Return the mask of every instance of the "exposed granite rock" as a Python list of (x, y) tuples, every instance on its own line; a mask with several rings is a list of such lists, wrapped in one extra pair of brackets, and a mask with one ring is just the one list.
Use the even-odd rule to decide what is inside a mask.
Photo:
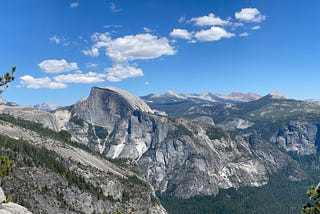
[(6, 203), (6, 197), (2, 189), (2, 187), (0, 187), (0, 213), (3, 214), (32, 214), (28, 209), (20, 205), (15, 203), (9, 202)]
[(268, 179), (263, 162), (255, 157), (248, 144), (243, 138), (233, 139), (227, 136), (225, 138), (210, 140), (206, 133), (207, 125), (197, 123), (182, 119), (169, 120), (168, 118), (135, 113), (120, 122), (120, 124), (115, 130), (113, 140), (113, 144), (107, 146), (106, 156), (112, 158), (132, 158), (138, 161), (139, 166), (148, 181), (159, 191), (163, 193), (167, 191), (179, 197), (186, 198), (200, 194), (209, 195), (218, 193), (219, 188), (223, 188), (238, 187), (243, 185), (254, 186), (260, 186), (267, 183)]
[(0, 188), (0, 203), (2, 203), (6, 202), (6, 197), (1, 187)]
[(276, 144), (283, 148), (287, 151), (291, 151), (296, 152), (303, 155), (314, 154), (318, 151), (317, 150), (315, 143), (317, 133), (318, 129), (316, 125), (308, 122), (292, 121), (288, 126), (281, 130), (279, 130), (277, 136), (272, 139)]
[(17, 118), (20, 118), (25, 120), (43, 124), (43, 126), (51, 129), (55, 131), (60, 131), (65, 126), (60, 121), (55, 115), (48, 112), (30, 107), (21, 106), (17, 105), (10, 105), (0, 104), (0, 113), (3, 114), (8, 114), (12, 115)]
[(83, 99), (77, 103), (75, 105), (73, 109), (75, 115), (89, 123), (102, 126), (107, 128), (110, 132), (113, 130), (114, 126), (120, 119), (126, 117), (129, 111), (135, 110), (139, 110), (143, 112), (153, 112), (148, 105), (144, 103), (141, 99), (130, 94), (122, 90), (110, 87), (102, 88), (94, 87), (91, 91), (89, 97)]
[(15, 203), (10, 202), (8, 203), (2, 203), (0, 206), (0, 213), (3, 214), (32, 214), (32, 212), (28, 211), (28, 209), (20, 205)]

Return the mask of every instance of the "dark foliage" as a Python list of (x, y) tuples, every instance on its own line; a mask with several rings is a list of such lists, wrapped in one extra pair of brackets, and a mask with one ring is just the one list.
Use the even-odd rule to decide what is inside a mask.
[(305, 189), (310, 185), (310, 181), (292, 182), (283, 174), (272, 175), (268, 184), (261, 187), (242, 187), (238, 190), (234, 189), (220, 190), (219, 194), (215, 196), (198, 196), (188, 199), (178, 199), (169, 195), (165, 195), (159, 196), (161, 202), (167, 210), (169, 214), (187, 214), (191, 213), (198, 214), (236, 214), (258, 213), (265, 214), (284, 214), (299, 213), (301, 209), (301, 204), (306, 203), (305, 193)]

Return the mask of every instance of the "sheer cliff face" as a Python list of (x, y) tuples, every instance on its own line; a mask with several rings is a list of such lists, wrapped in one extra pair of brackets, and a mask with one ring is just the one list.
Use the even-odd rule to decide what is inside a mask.
[(94, 87), (91, 91), (89, 97), (83, 99), (74, 105), (73, 111), (74, 109), (74, 114), (85, 121), (95, 125), (99, 125), (105, 127), (110, 131), (113, 131), (114, 125), (127, 115), (129, 111), (138, 110), (148, 112), (152, 112), (149, 106), (145, 104), (142, 100), (130, 94), (119, 89), (108, 87), (110, 88), (100, 88)]

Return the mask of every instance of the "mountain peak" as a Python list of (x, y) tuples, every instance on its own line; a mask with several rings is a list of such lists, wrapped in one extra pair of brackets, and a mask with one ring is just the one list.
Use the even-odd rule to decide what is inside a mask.
[(0, 105), (4, 105), (7, 104), (6, 100), (1, 98), (0, 99)]
[(272, 97), (270, 98), (277, 99), (289, 99), (289, 98), (283, 95), (276, 90), (273, 90), (269, 95)]
[(62, 105), (50, 104), (45, 102), (41, 104), (37, 104), (33, 106), (34, 108), (44, 110), (50, 112), (52, 112), (58, 109), (59, 108), (63, 107)]
[(182, 99), (186, 99), (186, 97), (180, 94), (173, 92), (175, 91), (169, 90), (168, 91), (167, 90), (165, 94), (169, 96), (171, 96)]
[(106, 87), (102, 87), (104, 88), (96, 87), (92, 88), (92, 90), (99, 89), (112, 91), (116, 93), (125, 99), (128, 103), (133, 109), (140, 110), (144, 112), (148, 112), (151, 113), (153, 112), (149, 106), (141, 99), (139, 97), (135, 96), (128, 92), (118, 88), (110, 86)]

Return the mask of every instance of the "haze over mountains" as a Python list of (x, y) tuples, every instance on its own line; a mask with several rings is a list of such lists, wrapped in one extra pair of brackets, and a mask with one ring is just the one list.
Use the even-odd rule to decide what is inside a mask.
[[(277, 176), (299, 187), (306, 182), (312, 182), (320, 167), (318, 155), (320, 138), (320, 106), (314, 102), (292, 100), (274, 91), (263, 97), (251, 93), (247, 94), (235, 93), (227, 96), (208, 93), (199, 95), (186, 95), (170, 92), (160, 95), (150, 95), (140, 98), (120, 89), (112, 87), (93, 87), (89, 95), (71, 106), (59, 108), (52, 112), (43, 111), (35, 108), (9, 104), (3, 100), (0, 104), (0, 134), (9, 144), (0, 144), (2, 150), (18, 163), (11, 176), (3, 180), (1, 185), (6, 194), (12, 194), (17, 203), (24, 205), (33, 212), (83, 212), (87, 213), (120, 211), (125, 213), (132, 209), (136, 213), (166, 213), (158, 198), (163, 202), (170, 212), (170, 204), (165, 203), (165, 197), (172, 197), (171, 202), (178, 200), (190, 200), (194, 197), (210, 196), (215, 197), (226, 189), (234, 188), (269, 187)], [(33, 156), (26, 152), (40, 149), (45, 154), (53, 152), (56, 160), (66, 167), (58, 171), (51, 165), (43, 163), (41, 157)], [(290, 200), (290, 205), (295, 211), (300, 210), (301, 198)], [(16, 150), (11, 146), (20, 144), (33, 148), (26, 150)], [(30, 188), (17, 178), (21, 176), (36, 188)], [(50, 178), (42, 179), (49, 172), (58, 182), (52, 184)], [(249, 208), (243, 212), (257, 211), (261, 205)], [(54, 194), (49, 195), (48, 191), (42, 191), (45, 187), (50, 190), (58, 188)], [(233, 213), (231, 208), (224, 208), (225, 213)], [(277, 207), (273, 213), (282, 213), (281, 209)], [(66, 169), (73, 176), (65, 177)], [(41, 204), (35, 203), (41, 197)], [(29, 160), (27, 166), (23, 160)], [(19, 188), (19, 194), (13, 190)], [(99, 192), (98, 196), (92, 189)], [(292, 195), (298, 197), (301, 193)], [(18, 196), (23, 195), (24, 200)]]

